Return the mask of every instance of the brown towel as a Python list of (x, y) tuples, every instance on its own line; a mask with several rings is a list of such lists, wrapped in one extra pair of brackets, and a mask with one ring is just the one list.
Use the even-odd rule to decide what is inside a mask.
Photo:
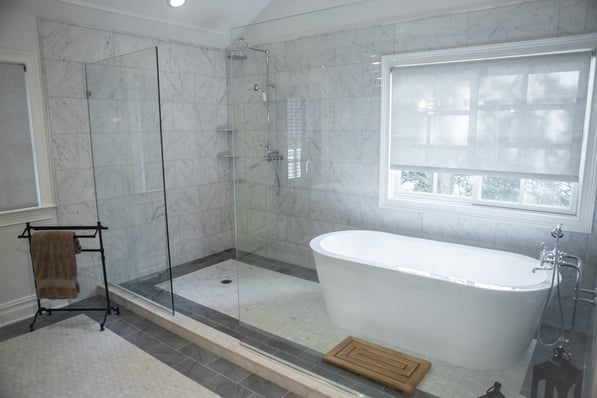
[(31, 254), (35, 277), (38, 298), (60, 299), (69, 298), (75, 298), (80, 290), (77, 278), (76, 254), (81, 252), (81, 247), (78, 240), (75, 236), (75, 232), (53, 231), (33, 233), (31, 240)]

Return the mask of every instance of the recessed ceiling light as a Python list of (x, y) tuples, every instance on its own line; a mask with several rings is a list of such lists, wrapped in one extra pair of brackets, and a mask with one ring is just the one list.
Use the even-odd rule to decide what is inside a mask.
[(172, 7), (180, 7), (185, 4), (186, 0), (167, 0), (168, 5)]

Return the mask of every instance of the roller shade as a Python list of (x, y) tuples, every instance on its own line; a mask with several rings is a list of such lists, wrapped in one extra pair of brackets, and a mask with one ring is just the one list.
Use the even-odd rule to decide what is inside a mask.
[(415, 169), (456, 172), (477, 175), (513, 175), (526, 178), (578, 181), (582, 153), (592, 55), (591, 51), (520, 56), (491, 59), (393, 67), (390, 72), (391, 83), (390, 142), (390, 168), (395, 169)]

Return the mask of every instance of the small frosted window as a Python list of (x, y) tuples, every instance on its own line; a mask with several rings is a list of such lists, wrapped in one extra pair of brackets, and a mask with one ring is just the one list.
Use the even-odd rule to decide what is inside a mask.
[(39, 206), (39, 200), (34, 159), (27, 84), (25, 67), (21, 64), (0, 63), (0, 201), (0, 211), (7, 211)]

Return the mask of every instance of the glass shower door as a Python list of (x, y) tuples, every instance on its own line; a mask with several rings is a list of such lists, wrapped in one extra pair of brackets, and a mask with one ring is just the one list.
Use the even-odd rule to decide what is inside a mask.
[(109, 283), (118, 285), (173, 311), (173, 303), (164, 181), (157, 53), (157, 48), (152, 48), (85, 65), (98, 219), (110, 229), (105, 233), (106, 261)]

